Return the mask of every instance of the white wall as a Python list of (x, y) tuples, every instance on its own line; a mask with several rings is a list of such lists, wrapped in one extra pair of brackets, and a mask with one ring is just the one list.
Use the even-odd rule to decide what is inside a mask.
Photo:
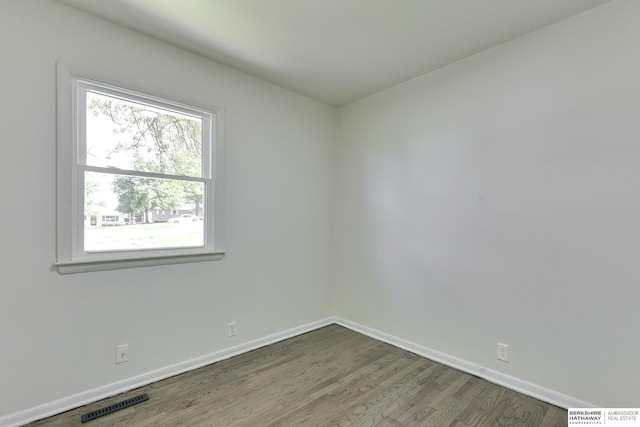
[[(340, 109), (336, 151), (336, 299), (338, 316), (471, 363), (599, 406), (638, 406), (640, 400), (640, 339), (640, 285), (640, 1), (618, 0)], [(510, 344), (511, 363), (496, 361), (496, 342)]]
[[(575, 398), (603, 406), (637, 406), (640, 399), (637, 374), (640, 279), (640, 215), (638, 119), (640, 110), (639, 4), (633, 0), (618, 0), (497, 48), (335, 111), (311, 100), (47, 0), (2, 0), (0, 19), (0, 123), (2, 147), (0, 186), (5, 204), (0, 213), (3, 254), (0, 263), (0, 418), (116, 383), (321, 319), (331, 314)], [(200, 106), (226, 109), (226, 258), (222, 261), (61, 276), (52, 268), (55, 251), (55, 59), (73, 71)], [(497, 340), (511, 345), (511, 364), (494, 360)], [(115, 366), (115, 345), (130, 343), (130, 362)], [(238, 337), (226, 338), (226, 322), (238, 321)]]
[[(336, 114), (334, 109), (246, 75), (47, 0), (2, 0), (0, 19), (0, 132), (2, 165), (0, 171), (2, 242), (0, 276), (0, 417), (100, 387), (325, 318), (331, 313), (329, 292), (332, 215), (331, 166)], [(55, 60), (59, 60), (71, 71), (202, 107), (225, 109), (226, 151), (226, 258), (221, 261), (61, 276), (52, 267), (55, 255)], [(115, 366), (115, 346), (130, 343), (130, 362)], [(239, 333), (233, 340), (226, 337), (226, 323), (236, 319)]]

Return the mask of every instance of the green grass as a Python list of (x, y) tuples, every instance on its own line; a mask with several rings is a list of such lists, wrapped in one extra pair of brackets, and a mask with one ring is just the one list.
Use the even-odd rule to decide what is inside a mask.
[(163, 223), (141, 224), (118, 226), (106, 226), (85, 228), (85, 250), (92, 251), (115, 250), (126, 250), (179, 247), (202, 246), (203, 242), (203, 221), (174, 224)]

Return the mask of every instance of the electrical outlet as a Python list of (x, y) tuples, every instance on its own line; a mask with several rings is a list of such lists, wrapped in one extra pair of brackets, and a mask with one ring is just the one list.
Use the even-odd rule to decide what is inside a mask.
[(128, 361), (129, 345), (130, 344), (125, 344), (123, 345), (119, 345), (117, 346), (116, 359), (116, 364), (122, 363)]
[(508, 363), (509, 361), (509, 346), (506, 344), (498, 343), (497, 346), (497, 359)]
[(228, 324), (228, 336), (231, 337), (235, 336), (236, 334), (236, 322), (234, 321), (229, 323)]

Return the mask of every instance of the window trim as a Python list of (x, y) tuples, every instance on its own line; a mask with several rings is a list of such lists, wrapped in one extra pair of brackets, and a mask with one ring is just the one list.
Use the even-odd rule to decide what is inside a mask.
[[(223, 249), (224, 192), (223, 179), (224, 175), (223, 162), (224, 155), (223, 136), (223, 110), (205, 109), (201, 110), (175, 102), (168, 102), (164, 99), (100, 82), (95, 79), (75, 76), (61, 63), (57, 61), (57, 190), (56, 199), (57, 251), (55, 264), (60, 274), (65, 274), (126, 268), (218, 260), (222, 259), (226, 253)], [(203, 247), (149, 249), (132, 251), (86, 252), (78, 250), (78, 235), (77, 228), (78, 220), (82, 217), (79, 204), (83, 197), (84, 189), (76, 185), (79, 160), (77, 156), (79, 145), (77, 115), (73, 114), (73, 97), (77, 95), (77, 81), (98, 85), (102, 88), (111, 88), (125, 94), (130, 94), (134, 99), (144, 94), (144, 99), (156, 101), (161, 105), (178, 106), (187, 110), (205, 112), (212, 115), (211, 132), (211, 153), (203, 159), (203, 178), (206, 174), (206, 167), (210, 172), (210, 191), (205, 197), (205, 212), (211, 213), (211, 221), (207, 221), (210, 228), (205, 230), (205, 242)]]

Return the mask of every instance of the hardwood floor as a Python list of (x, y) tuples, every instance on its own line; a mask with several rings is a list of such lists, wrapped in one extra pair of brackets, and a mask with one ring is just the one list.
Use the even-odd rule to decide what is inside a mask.
[[(119, 426), (251, 426), (375, 426), (379, 427), (412, 426), (474, 426), (479, 427), (514, 426), (567, 426), (567, 411), (442, 365), (336, 325), (332, 325), (309, 333), (180, 375), (28, 425), (33, 426), (79, 426), (96, 427)], [(80, 415), (140, 394), (148, 393), (150, 400), (82, 424)]]

